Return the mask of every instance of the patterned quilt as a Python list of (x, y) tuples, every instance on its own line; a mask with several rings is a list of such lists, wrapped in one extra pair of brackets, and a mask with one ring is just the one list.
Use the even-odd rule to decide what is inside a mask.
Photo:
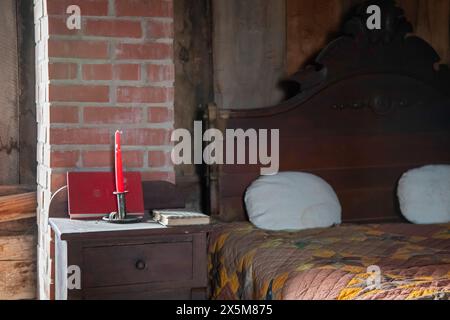
[(249, 223), (233, 223), (217, 226), (211, 236), (209, 247), (209, 272), (213, 299), (278, 299), (291, 300), (314, 299), (364, 300), (369, 299), (433, 299), (450, 300), (450, 225), (421, 225), (399, 224), (373, 225), (346, 225), (325, 229), (306, 230), (298, 232), (271, 232), (258, 229)]

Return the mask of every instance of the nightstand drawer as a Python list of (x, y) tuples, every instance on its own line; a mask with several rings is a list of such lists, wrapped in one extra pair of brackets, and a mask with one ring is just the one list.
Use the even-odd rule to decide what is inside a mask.
[(84, 285), (89, 288), (123, 285), (141, 284), (145, 283), (156, 282), (188, 281), (193, 279), (193, 242), (169, 242), (167, 243), (155, 243), (104, 247), (84, 248), (83, 252), (84, 264), (84, 271), (82, 276), (84, 279)]

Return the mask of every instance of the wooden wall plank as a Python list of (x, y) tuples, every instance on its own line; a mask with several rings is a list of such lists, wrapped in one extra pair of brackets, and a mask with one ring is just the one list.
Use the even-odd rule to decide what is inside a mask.
[(28, 261), (0, 261), (0, 300), (30, 300), (36, 298), (36, 290), (35, 286), (36, 278), (36, 262)]
[(276, 0), (213, 0), (213, 43), (215, 100), (220, 108), (234, 108), (245, 109), (271, 105), (280, 101), (283, 96), (282, 90), (277, 87), (285, 72), (286, 46), (286, 9), (284, 1)]
[(450, 22), (450, 0), (399, 0), (398, 3), (404, 8), (406, 16), (413, 26), (414, 32), (417, 36), (421, 37), (430, 43), (433, 48), (437, 51), (441, 58), (441, 64), (450, 64), (450, 36), (449, 32)]
[(36, 205), (36, 192), (22, 193), (11, 195), (9, 193), (14, 190), (22, 192), (21, 188), (17, 187), (0, 188), (0, 192), (7, 195), (0, 196), (0, 300), (7, 299), (32, 299), (36, 297), (36, 248), (37, 242)]
[(4, 220), (4, 215), (0, 220), (0, 300), (27, 299), (32, 299), (36, 298), (36, 247), (37, 243), (36, 238), (36, 219), (35, 214), (26, 214), (16, 215), (11, 219)]
[[(364, 0), (287, 0), (287, 70), (289, 74), (293, 74), (315, 57), (327, 42), (335, 37), (350, 9)], [(450, 0), (397, 0), (398, 5), (405, 10), (405, 15), (411, 23), (416, 34), (431, 44), (441, 57), (441, 63), (450, 64), (450, 43), (449, 36), (450, 18)]]
[(344, 5), (340, 1), (320, 0), (310, 1), (312, 0), (287, 0), (287, 65), (288, 73), (292, 74), (299, 70), (299, 68), (314, 58), (317, 53), (332, 39), (333, 34), (339, 30)]
[(16, 15), (16, 2), (13, 0), (2, 0), (0, 3), (0, 51), (1, 55), (0, 64), (0, 111), (1, 115), (0, 120), (0, 184), (15, 184), (19, 183), (19, 174), (18, 165), (19, 161), (18, 152), (19, 130), (17, 94), (18, 76), (18, 61), (17, 38)]

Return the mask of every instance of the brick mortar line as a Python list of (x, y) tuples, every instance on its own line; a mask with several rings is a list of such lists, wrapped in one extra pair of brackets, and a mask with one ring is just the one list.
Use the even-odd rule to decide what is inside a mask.
[[(82, 68), (83, 64), (77, 63), (76, 66), (77, 71), (77, 75), (76, 80), (78, 81), (82, 81)], [(50, 84), (53, 83), (51, 82), (56, 80), (49, 79)]]
[[(148, 26), (147, 21), (144, 20), (140, 20), (141, 30), (142, 34), (142, 38), (144, 41), (148, 39), (149, 38), (148, 35)], [(165, 38), (160, 38), (163, 39)]]
[(116, 14), (115, 0), (108, 0), (108, 16), (115, 16)]
[(149, 151), (145, 151), (147, 152), (144, 152), (143, 157), (143, 166), (144, 168), (148, 168), (149, 166)]
[(109, 90), (110, 99), (111, 103), (116, 104), (117, 102), (117, 94), (118, 86), (120, 86), (120, 85), (116, 83), (112, 83)]

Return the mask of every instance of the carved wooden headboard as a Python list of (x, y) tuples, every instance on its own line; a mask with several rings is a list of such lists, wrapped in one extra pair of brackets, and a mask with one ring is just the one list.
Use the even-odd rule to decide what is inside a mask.
[[(450, 74), (447, 66), (436, 65), (440, 59), (431, 46), (420, 38), (408, 35), (412, 29), (392, 0), (382, 3), (383, 22), (381, 30), (369, 31), (366, 27), (365, 5), (361, 7), (358, 14), (346, 23), (343, 36), (330, 43), (318, 56), (314, 64), (294, 75), (293, 79), (300, 84), (301, 92), (292, 98), (276, 106), (252, 110), (225, 110), (210, 105), (207, 121), (208, 128), (229, 129), (280, 129), (280, 171), (305, 171), (319, 175), (331, 184), (337, 193), (343, 208), (343, 220), (347, 222), (366, 222), (401, 221), (396, 196), (397, 181), (406, 170), (426, 164), (450, 163)], [(210, 213), (224, 221), (246, 220), (243, 197), (246, 189), (260, 174), (260, 165), (238, 165), (226, 164), (208, 166), (208, 180)]]

